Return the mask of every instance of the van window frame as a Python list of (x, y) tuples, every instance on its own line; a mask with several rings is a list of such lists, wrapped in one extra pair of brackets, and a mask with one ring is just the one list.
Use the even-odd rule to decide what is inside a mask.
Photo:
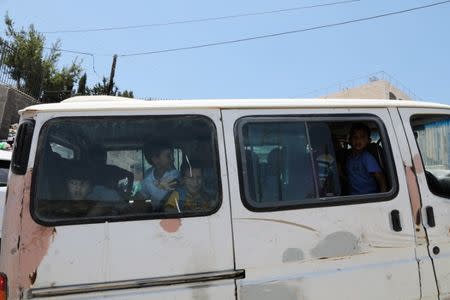
[[(356, 113), (354, 114), (332, 114), (304, 115), (299, 114), (273, 115), (254, 115), (244, 116), (236, 120), (234, 124), (234, 133), (239, 181), (239, 188), (241, 201), (248, 210), (255, 212), (265, 212), (325, 207), (360, 204), (393, 200), (397, 195), (399, 191), (398, 175), (396, 169), (396, 163), (392, 151), (391, 141), (388, 137), (387, 131), (383, 121), (379, 116), (371, 114)], [(314, 197), (318, 202), (310, 203), (301, 203), (301, 199), (283, 203), (279, 203), (282, 201), (270, 202), (265, 205), (254, 205), (259, 202), (252, 201), (246, 180), (243, 175), (246, 168), (246, 160), (243, 154), (244, 146), (243, 126), (248, 123), (281, 122), (304, 122), (308, 129), (308, 122), (366, 122), (369, 121), (377, 125), (382, 143), (387, 166), (385, 172), (386, 177), (390, 186), (390, 190), (383, 193), (379, 193), (359, 195), (350, 195), (327, 197), (323, 198), (319, 197)]]
[[(33, 220), (38, 224), (48, 227), (73, 225), (92, 224), (105, 223), (146, 220), (157, 220), (177, 218), (178, 219), (196, 217), (204, 217), (213, 215), (219, 211), (223, 203), (223, 189), (221, 177), (219, 145), (218, 142), (217, 127), (213, 119), (206, 115), (200, 114), (168, 114), (166, 115), (108, 115), (100, 116), (96, 115), (82, 116), (65, 116), (50, 118), (43, 123), (39, 130), (33, 169), (36, 170), (32, 175), (30, 194), (30, 214)], [(36, 209), (35, 205), (37, 201), (36, 197), (37, 191), (36, 179), (38, 175), (39, 164), (42, 160), (42, 156), (44, 152), (43, 132), (48, 125), (50, 121), (61, 120), (69, 120), (88, 119), (93, 120), (147, 118), (159, 119), (178, 118), (184, 118), (186, 117), (191, 118), (200, 117), (208, 121), (211, 126), (212, 145), (214, 153), (213, 158), (217, 181), (217, 203), (215, 208), (207, 211), (195, 212), (167, 213), (156, 212), (145, 215), (134, 215), (95, 217), (88, 217), (77, 219), (61, 219), (53, 221), (43, 220), (35, 213)]]
[(34, 119), (26, 119), (20, 123), (15, 140), (13, 150), (11, 161), (11, 170), (13, 174), (20, 175), (25, 175), (28, 167), (30, 153), (33, 136), (34, 135), (35, 123), (36, 123)]
[[(417, 114), (411, 114), (410, 118), (409, 119), (409, 124), (410, 128), (414, 135), (413, 122), (415, 118), (428, 118), (430, 119), (435, 118), (447, 118), (450, 123), (450, 114), (441, 113), (443, 114), (435, 113), (429, 113), (431, 114), (423, 113), (419, 113)], [(445, 193), (438, 193), (434, 191), (433, 190), (430, 186), (427, 180), (426, 179), (425, 184), (427, 189), (432, 195), (443, 198), (448, 201), (449, 199), (450, 201), (450, 195), (446, 195)], [(425, 171), (428, 171), (425, 166), (425, 162), (423, 158), (422, 151), (420, 147), (417, 139), (415, 139), (415, 144), (419, 153), (421, 162), (425, 175)], [(449, 148), (449, 152), (450, 154), (450, 150)]]

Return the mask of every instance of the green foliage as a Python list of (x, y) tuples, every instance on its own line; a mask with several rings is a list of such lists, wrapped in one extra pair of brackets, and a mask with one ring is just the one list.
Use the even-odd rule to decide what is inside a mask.
[(133, 91), (124, 90), (123, 92), (118, 92), (118, 96), (130, 98), (134, 98), (134, 96)]
[(0, 38), (1, 43), (7, 45), (9, 50), (6, 54), (4, 63), (9, 67), (9, 74), (16, 82), (16, 87), (43, 102), (57, 102), (71, 96), (73, 87), (75, 83), (79, 78), (82, 69), (81, 62), (74, 61), (70, 66), (58, 69), (57, 64), (61, 55), (59, 40), (53, 45), (45, 56), (44, 51), (45, 38), (41, 33), (37, 32), (33, 25), (29, 26), (28, 30), (23, 29), (15, 30), (13, 20), (7, 15), (5, 16), (6, 34), (7, 39)]
[[(109, 92), (109, 79), (105, 77), (103, 77), (101, 82), (96, 83), (92, 88), (90, 88), (86, 87), (84, 93), (79, 92), (78, 94), (83, 95), (104, 95), (119, 96), (131, 98), (134, 98), (134, 95), (132, 91), (124, 90), (123, 92), (119, 91), (119, 88), (117, 87), (115, 82), (113, 81), (112, 85), (111, 92)], [(79, 83), (79, 89), (78, 89), (80, 92), (80, 85)], [(86, 74), (82, 75), (86, 77)]]
[(43, 59), (43, 50), (44, 40), (43, 36), (36, 32), (33, 26), (30, 26), (28, 33), (25, 30), (17, 31), (13, 28), (13, 22), (6, 14), (5, 18), (6, 30), (6, 36), (12, 40), (8, 43), (6, 40), (2, 39), (2, 43), (7, 45), (9, 50), (6, 55), (4, 63), (10, 67), (9, 74), (16, 82), (16, 87), (28, 93), (37, 98), (39, 96), (41, 84), (45, 67), (48, 66)]
[[(109, 79), (105, 77), (91, 88), (87, 87), (87, 76), (85, 72), (81, 77), (82, 70), (82, 61), (74, 60), (71, 65), (58, 68), (58, 63), (61, 56), (60, 41), (55, 42), (48, 51), (44, 51), (45, 37), (35, 29), (31, 24), (27, 30), (23, 29), (18, 30), (14, 28), (13, 20), (6, 14), (5, 19), (6, 31), (6, 39), (0, 37), (0, 46), (5, 45), (7, 49), (3, 63), (9, 68), (9, 74), (12, 79), (16, 81), (16, 87), (21, 90), (39, 100), (46, 103), (53, 102), (59, 102), (74, 95), (116, 95), (126, 97), (133, 97), (133, 92), (127, 90), (120, 92), (114, 81), (110, 90), (109, 88)], [(75, 92), (74, 87), (78, 80), (78, 88)]]
[(87, 75), (85, 72), (81, 77), (79, 81), (78, 86), (77, 95), (85, 95), (86, 93), (86, 91)]
[(86, 89), (87, 95), (109, 95), (108, 90), (108, 79), (105, 77), (103, 77), (101, 82), (96, 83), (92, 88), (88, 88)]
[(79, 79), (80, 74), (82, 70), (80, 65), (76, 61), (69, 67), (64, 67), (60, 70), (54, 70), (49, 76), (44, 78), (44, 88), (42, 96), (42, 102), (58, 102), (70, 97), (74, 94), (74, 86), (75, 82)]

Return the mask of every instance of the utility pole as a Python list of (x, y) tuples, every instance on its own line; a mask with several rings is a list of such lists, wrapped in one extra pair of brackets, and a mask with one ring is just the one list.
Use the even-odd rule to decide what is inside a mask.
[(113, 86), (115, 73), (116, 63), (117, 59), (117, 55), (116, 53), (113, 57), (113, 59), (112, 63), (110, 76), (109, 78), (109, 82), (107, 90), (107, 95), (111, 95), (112, 93)]

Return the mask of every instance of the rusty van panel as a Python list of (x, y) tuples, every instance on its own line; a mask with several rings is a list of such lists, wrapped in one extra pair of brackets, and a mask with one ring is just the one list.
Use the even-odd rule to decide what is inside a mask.
[(37, 224), (32, 220), (30, 212), (30, 190), (32, 173), (32, 169), (29, 169), (25, 176), (12, 175), (9, 184), (9, 191), (6, 203), (5, 218), (3, 230), (4, 234), (2, 245), (2, 254), (0, 262), (0, 269), (7, 274), (9, 285), (9, 294), (12, 299), (19, 298), (23, 290), (31, 287), (37, 277), (36, 270), (46, 253), (48, 249), (54, 229), (41, 226)]
[(31, 170), (28, 171), (26, 175), (22, 212), (22, 217), (20, 247), (19, 249), (20, 261), (18, 270), (20, 275), (19, 280), (20, 288), (27, 288), (31, 286), (36, 279), (36, 271), (43, 258), (46, 254), (55, 231), (53, 227), (45, 227), (36, 223), (32, 218), (30, 212), (30, 202)]
[(8, 192), (5, 205), (5, 216), (3, 222), (3, 232), (1, 250), (0, 271), (5, 273), (9, 279), (9, 295), (13, 298), (19, 296), (17, 278), (18, 274), (20, 235), (20, 216), (22, 212), (23, 194), (25, 177), (12, 174), (9, 181)]

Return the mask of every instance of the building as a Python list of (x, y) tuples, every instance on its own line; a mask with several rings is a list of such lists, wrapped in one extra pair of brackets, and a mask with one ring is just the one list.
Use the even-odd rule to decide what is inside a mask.
[(409, 95), (398, 88), (388, 81), (386, 80), (373, 80), (365, 84), (352, 88), (346, 88), (338, 92), (327, 95), (319, 98), (335, 98), (342, 99), (340, 98), (353, 99), (380, 99), (403, 100), (414, 100)]
[(341, 99), (380, 99), (403, 100), (421, 100), (419, 97), (393, 77), (383, 71), (381, 71), (373, 74), (344, 82), (338, 85), (316, 90), (309, 94), (308, 96), (312, 96), (318, 98), (330, 99), (334, 98)]

